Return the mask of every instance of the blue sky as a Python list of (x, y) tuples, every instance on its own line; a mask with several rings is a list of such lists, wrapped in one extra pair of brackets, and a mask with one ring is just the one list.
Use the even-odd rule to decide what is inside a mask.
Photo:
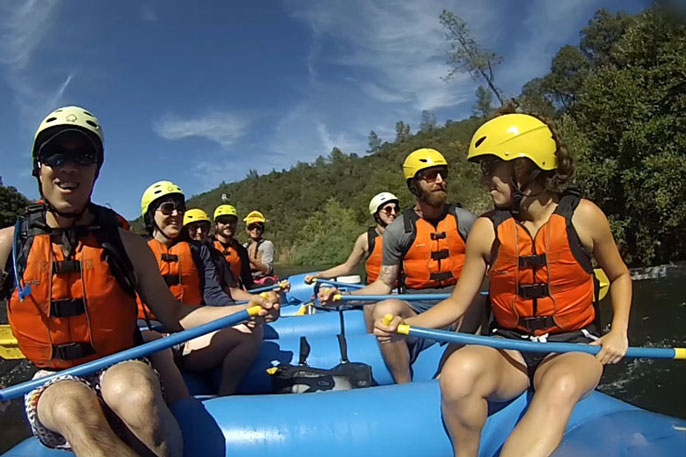
[(422, 109), (432, 110), (440, 123), (469, 116), (478, 84), (465, 74), (446, 84), (441, 78), (447, 74), (445, 37), (437, 16), (446, 8), (465, 18), (480, 43), (504, 56), (504, 62), (496, 70), (496, 82), (511, 96), (517, 95), (525, 82), (548, 71), (552, 55), (564, 44), (578, 44), (579, 32), (599, 7), (636, 12), (650, 4), (648, 0), (532, 0), (527, 2), (496, 0), (474, 2), (439, 0), (406, 1), (320, 0), (241, 2), (215, 1), (87, 1), (30, 0), (0, 3), (0, 173), (5, 185), (13, 185), (30, 198), (38, 198), (36, 180), (30, 176), (30, 148), (35, 128), (46, 113), (59, 106), (76, 103), (89, 109), (100, 118), (105, 134), (105, 164), (95, 188), (93, 201), (110, 205), (128, 218), (138, 217), (141, 192), (154, 181), (168, 178), (179, 184), (189, 196), (244, 177), (251, 167), (265, 173), (328, 154), (334, 145), (346, 152), (365, 153), (369, 131), (374, 129), (384, 141), (393, 141), (395, 121), (403, 120), (416, 130)]

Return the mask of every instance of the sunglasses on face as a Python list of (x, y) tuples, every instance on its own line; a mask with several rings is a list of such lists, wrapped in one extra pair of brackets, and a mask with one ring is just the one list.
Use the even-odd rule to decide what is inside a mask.
[(173, 201), (168, 201), (158, 205), (160, 206), (156, 209), (166, 216), (172, 215), (175, 210), (179, 214), (185, 212), (185, 204), (179, 202)]
[(232, 225), (237, 223), (237, 217), (223, 217), (217, 219), (216, 222), (220, 224), (227, 225)]
[(429, 182), (434, 182), (437, 180), (439, 173), (443, 180), (447, 180), (448, 176), (448, 168), (433, 168), (431, 169), (423, 170), (418, 173), (419, 179)]
[(262, 226), (259, 224), (252, 224), (247, 227), (249, 231), (256, 230), (263, 230), (263, 226)]
[(495, 159), (485, 159), (480, 161), (480, 166), (482, 175), (487, 177), (493, 175), (496, 168), (500, 161), (501, 160)]
[(97, 165), (97, 156), (96, 152), (90, 149), (68, 150), (57, 145), (45, 145), (47, 146), (41, 149), (39, 155), (39, 162), (53, 168), (63, 166), (68, 163), (70, 163), (81, 166)]
[(397, 214), (398, 210), (398, 206), (394, 205), (389, 205), (384, 207), (379, 210), (387, 215), (396, 214)]

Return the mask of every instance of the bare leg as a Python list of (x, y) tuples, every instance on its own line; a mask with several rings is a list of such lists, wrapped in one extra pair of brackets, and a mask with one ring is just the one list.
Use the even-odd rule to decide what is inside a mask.
[(37, 407), (38, 419), (44, 427), (65, 437), (78, 457), (99, 457), (111, 456), (134, 457), (138, 456), (113, 432), (105, 417), (99, 400), (93, 391), (81, 383), (69, 380), (57, 382), (49, 387), (41, 394)]
[(602, 372), (602, 366), (591, 354), (577, 353), (568, 353), (547, 358), (539, 367), (534, 376), (535, 395), (526, 413), (508, 439), (500, 456), (523, 456), (538, 457), (549, 456), (560, 443), (566, 425), (576, 403), (598, 385)]
[(525, 391), (529, 383), (528, 378), (523, 369), (523, 360), (520, 354), (515, 351), (506, 351), (502, 352), (492, 348), (479, 346), (466, 346), (452, 354), (445, 363), (439, 379), (441, 390), (443, 418), (450, 435), (456, 457), (476, 457), (478, 454), (481, 432), (487, 418), (488, 406), (487, 399), (504, 401), (515, 397)]
[[(379, 346), (385, 362), (397, 384), (411, 382), (410, 362), (410, 355), (407, 343), (403, 340), (381, 344)], [(407, 318), (416, 315), (407, 303), (396, 299), (388, 299), (371, 306), (372, 322), (382, 318), (387, 314), (391, 314), (403, 318)]]
[(235, 392), (241, 380), (254, 361), (259, 349), (262, 339), (262, 326), (251, 329), (244, 325), (234, 327), (214, 332), (189, 341), (187, 348), (191, 352), (184, 358), (184, 366), (188, 369), (194, 371), (205, 371), (222, 364), (222, 379), (218, 395), (229, 395)]
[[(148, 358), (153, 366), (159, 373), (164, 390), (167, 403), (170, 405), (183, 398), (190, 397), (187, 387), (179, 370), (175, 363), (171, 349), (166, 349), (159, 352), (149, 355)], [(164, 336), (158, 332), (149, 330), (142, 332), (144, 341), (146, 342), (162, 338)]]
[(136, 448), (140, 448), (140, 454), (152, 454), (159, 457), (174, 457), (183, 455), (183, 443), (180, 429), (173, 415), (166, 405), (162, 396), (160, 385), (156, 375), (151, 367), (140, 361), (133, 360), (115, 365), (105, 372), (102, 379), (102, 395), (105, 402), (122, 421), (137, 440), (132, 440), (129, 444)]

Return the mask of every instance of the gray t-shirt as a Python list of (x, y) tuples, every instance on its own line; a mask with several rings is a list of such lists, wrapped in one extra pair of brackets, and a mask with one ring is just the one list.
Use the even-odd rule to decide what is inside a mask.
[[(382, 261), (382, 265), (389, 266), (394, 266), (401, 265), (403, 253), (407, 252), (411, 246), (414, 237), (413, 233), (405, 231), (404, 217), (401, 214), (396, 220), (387, 227), (383, 235)], [(476, 216), (466, 209), (455, 206), (455, 213), (458, 223), (458, 230), (462, 236), (466, 239), (468, 234), (476, 219)], [(444, 292), (454, 287), (450, 286), (445, 288), (435, 289), (407, 290), (407, 293), (433, 293)]]
[[(268, 266), (269, 270), (267, 274), (264, 274), (260, 271), (252, 271), (253, 277), (257, 278), (270, 275), (273, 273), (274, 253), (275, 253), (274, 246), (272, 242), (268, 240), (262, 240), (258, 246), (258, 251), (261, 255), (260, 262)], [(246, 242), (243, 246), (247, 249), (250, 243), (251, 242)]]

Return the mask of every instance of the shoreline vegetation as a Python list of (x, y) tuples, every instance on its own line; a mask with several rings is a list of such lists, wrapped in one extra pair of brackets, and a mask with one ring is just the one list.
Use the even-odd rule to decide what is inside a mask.
[[(634, 15), (598, 10), (581, 31), (579, 44), (563, 46), (552, 59), (550, 73), (525, 83), (520, 94), (513, 99), (521, 111), (538, 114), (553, 120), (564, 142), (576, 157), (575, 184), (606, 213), (622, 256), (630, 267), (661, 265), (686, 259), (686, 50), (686, 25), (660, 1), (656, 5)], [(188, 199), (187, 208), (199, 207), (210, 213), (225, 200), (235, 206), (241, 216), (258, 209), (267, 217), (265, 238), (274, 241), (279, 264), (316, 265), (343, 263), (357, 236), (373, 223), (366, 210), (370, 197), (383, 190), (397, 194), (404, 209), (414, 202), (402, 179), (401, 162), (408, 153), (420, 147), (434, 147), (445, 155), (450, 165), (449, 198), (478, 214), (490, 208), (490, 200), (479, 184), (479, 168), (465, 161), (470, 136), (492, 111), (490, 91), (479, 85), (474, 113), (470, 118), (438, 125), (432, 112), (424, 111), (416, 134), (404, 120), (396, 122), (396, 139), (383, 142), (373, 130), (369, 135), (369, 149), (365, 152), (345, 152), (336, 147), (311, 163), (299, 162), (290, 168), (260, 175), (254, 168), (240, 182), (226, 183)], [(12, 224), (27, 202), (13, 187), (0, 187), (0, 227)], [(495, 59), (501, 74), (507, 72), (507, 62), (491, 52)], [(441, 16), (442, 23), (461, 19), (445, 11)], [(142, 219), (132, 221), (133, 230), (142, 232)], [(239, 238), (246, 238), (242, 226), (238, 226)], [(494, 91), (501, 101), (502, 91)]]

